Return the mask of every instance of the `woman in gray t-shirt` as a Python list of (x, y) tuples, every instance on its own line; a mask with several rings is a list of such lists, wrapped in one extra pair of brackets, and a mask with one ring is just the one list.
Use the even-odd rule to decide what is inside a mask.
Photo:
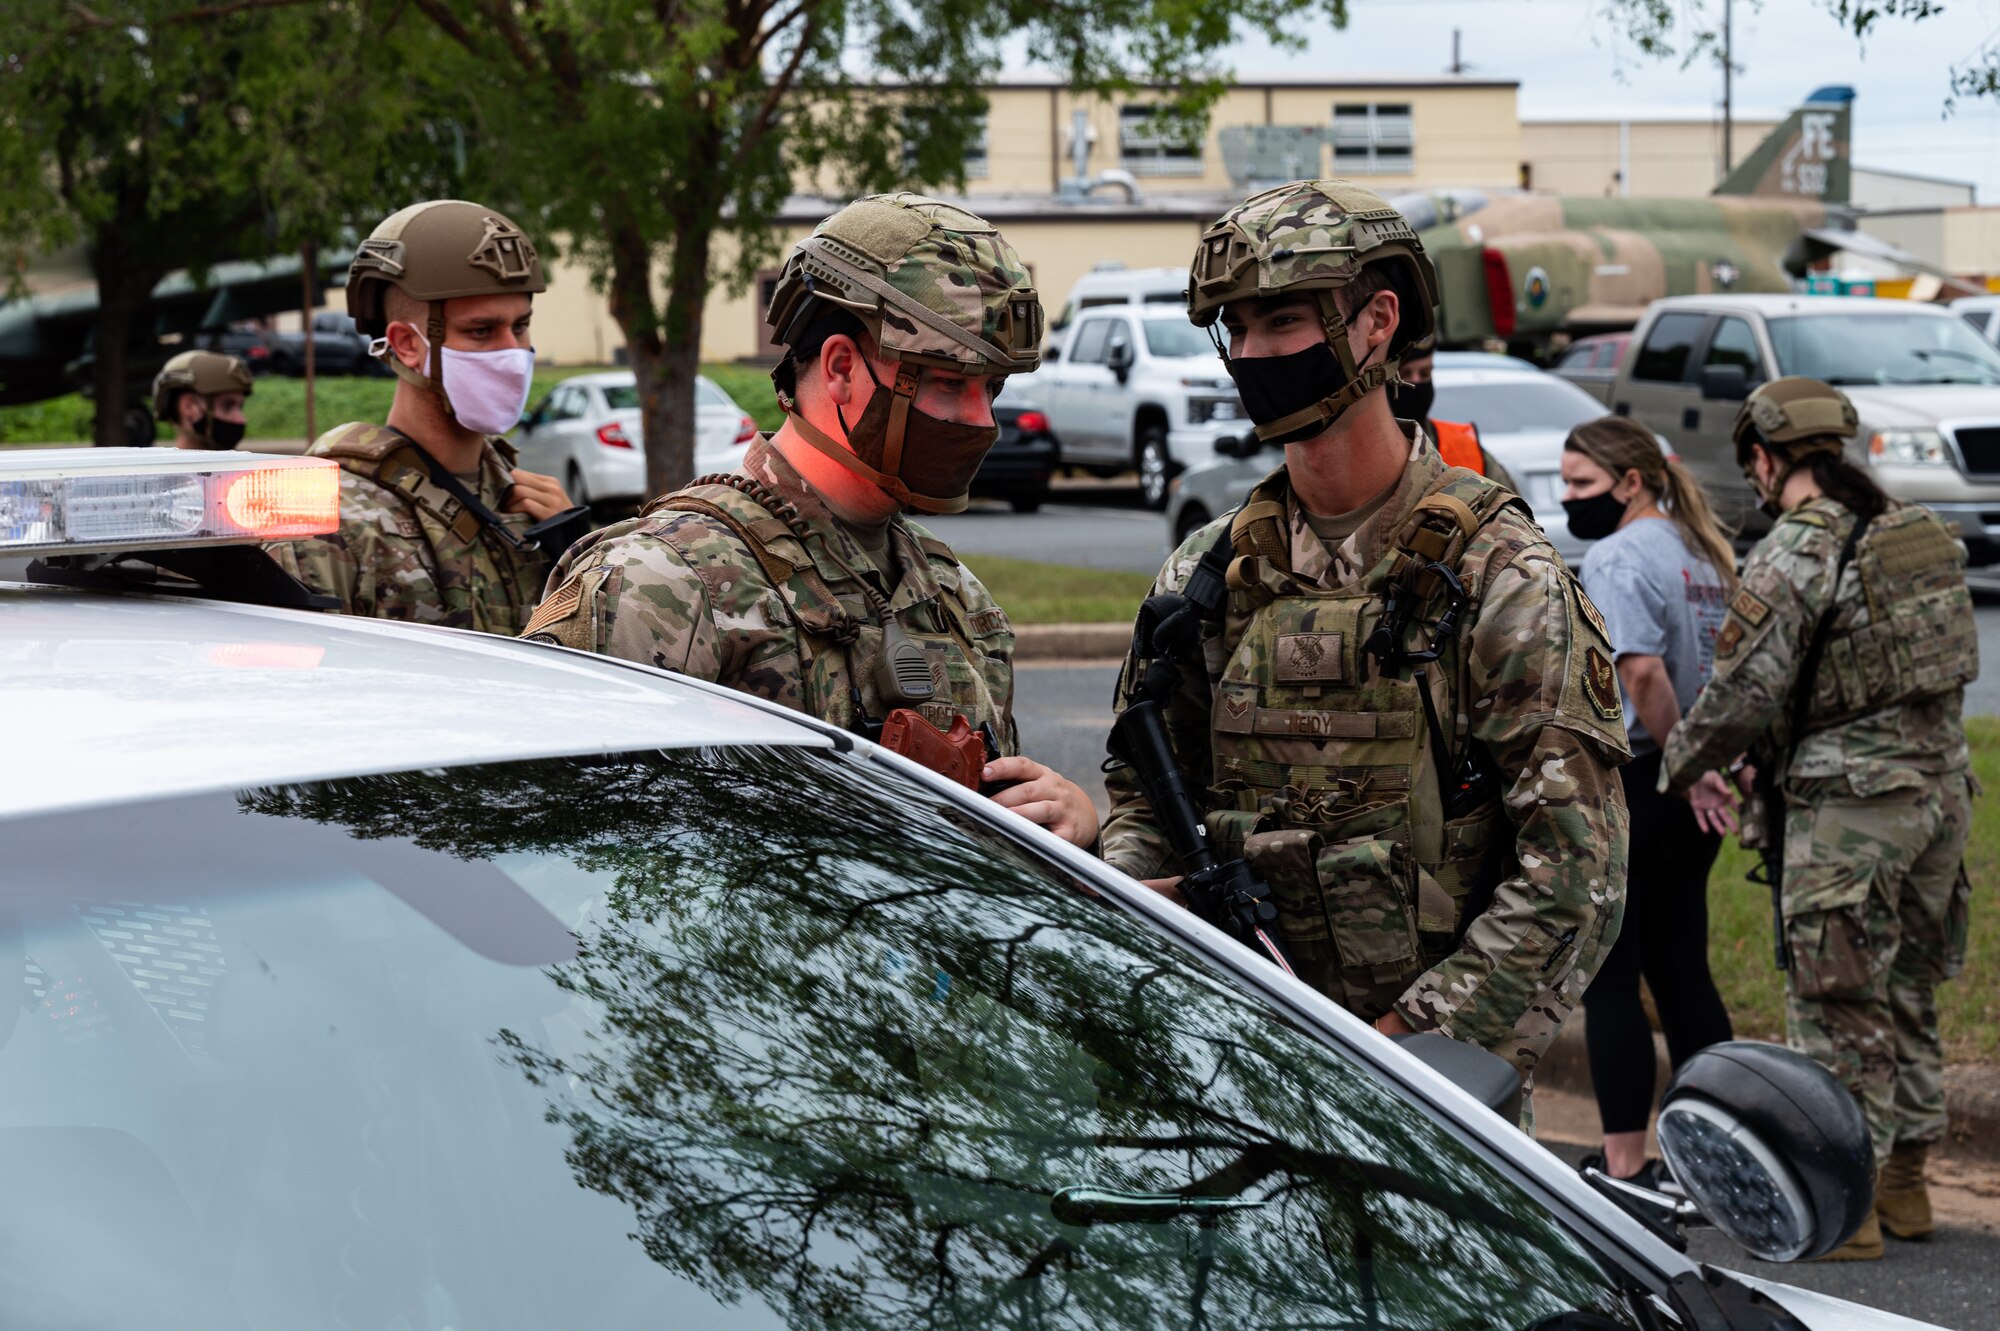
[(1615, 415), (1578, 426), (1566, 440), (1561, 468), (1572, 535), (1594, 541), (1581, 576), (1585, 591), (1603, 616), (1614, 653), (1634, 759), (1620, 773), (1631, 820), (1631, 851), (1624, 920), (1619, 937), (1585, 996), (1587, 1048), (1606, 1144), (1599, 1166), (1613, 1176), (1657, 1184), (1661, 1166), (1645, 1158), (1645, 1135), (1654, 1095), (1654, 1044), (1638, 991), (1642, 974), (1651, 990), (1674, 1067), (1708, 1044), (1731, 1038), (1730, 1021), (1707, 966), (1706, 885), (1724, 830), (1734, 830), (1729, 798), (1718, 777), (1700, 789), (1696, 803), (1657, 790), (1662, 743), (1711, 674), (1714, 642), (1724, 620), (1735, 561), (1699, 485), (1677, 462), (1664, 457), (1650, 430)]

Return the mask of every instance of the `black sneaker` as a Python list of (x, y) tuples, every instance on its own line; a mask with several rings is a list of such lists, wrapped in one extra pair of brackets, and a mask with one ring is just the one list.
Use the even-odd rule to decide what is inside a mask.
[[(1619, 1181), (1678, 1197), (1686, 1194), (1674, 1179), (1662, 1160), (1648, 1159), (1637, 1173)], [(1579, 1172), (1590, 1169), (1595, 1169), (1611, 1178), (1602, 1152), (1593, 1152), (1584, 1156), (1578, 1163)]]

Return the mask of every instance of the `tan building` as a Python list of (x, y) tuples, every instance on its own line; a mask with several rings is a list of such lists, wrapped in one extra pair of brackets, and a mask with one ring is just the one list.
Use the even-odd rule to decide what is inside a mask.
[[(1112, 100), (1078, 94), (1054, 79), (1015, 78), (993, 85), (981, 143), (967, 158), (965, 195), (971, 206), (1001, 226), (1026, 260), (1052, 314), (1078, 276), (1113, 260), (1131, 267), (1186, 266), (1201, 228), (1243, 191), (1221, 146), (1224, 131), (1249, 125), (1312, 126), (1324, 132), (1313, 173), (1362, 178), (1386, 194), (1449, 186), (1505, 188), (1516, 184), (1521, 154), (1515, 81), (1457, 77), (1372, 77), (1347, 80), (1293, 77), (1239, 82), (1213, 108), (1205, 135), (1192, 143), (1164, 133), (1149, 112), (1160, 96), (1143, 92)], [(535, 329), (538, 352), (553, 364), (603, 363), (623, 344), (604, 302), (580, 267), (560, 260), (551, 267), (549, 293), (538, 302)], [(704, 322), (702, 359), (714, 362), (772, 356), (761, 314), (774, 269), (747, 292), (713, 291)], [(841, 203), (824, 195), (826, 182), (805, 181), (778, 221), (786, 249)], [(1088, 192), (1064, 195), (1064, 180), (1077, 176), (1078, 112)]]
[(1520, 117), (1521, 183), (1538, 192), (1572, 196), (1687, 198), (1705, 195), (1787, 117), (1774, 113), (1735, 118), (1731, 136), (1731, 162), (1724, 166), (1721, 124), (1716, 113), (1702, 108), (1681, 113), (1600, 111), (1529, 114)]

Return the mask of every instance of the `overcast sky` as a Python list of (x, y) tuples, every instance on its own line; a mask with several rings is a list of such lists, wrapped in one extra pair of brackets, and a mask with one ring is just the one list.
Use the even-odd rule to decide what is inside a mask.
[[(1787, 112), (1819, 85), (1846, 83), (1856, 88), (1852, 139), (1856, 164), (1973, 182), (1981, 203), (2000, 203), (2000, 103), (1961, 101), (1954, 115), (1942, 117), (1949, 67), (2000, 36), (2000, 0), (1946, 0), (1943, 13), (1919, 23), (1885, 18), (1864, 47), (1830, 15), (1822, 0), (1737, 0), (1735, 103), (1741, 113)], [(1314, 37), (1306, 54), (1278, 53), (1261, 40), (1231, 49), (1224, 57), (1239, 75), (1321, 72), (1329, 79), (1370, 72), (1438, 73), (1450, 66), (1452, 28), (1460, 29), (1463, 56), (1476, 75), (1519, 80), (1520, 112), (1720, 108), (1721, 74), (1713, 60), (1683, 70), (1678, 59), (1646, 61), (1600, 19), (1601, 0), (1350, 0), (1350, 26)], [(1720, 0), (1709, 0), (1710, 13), (1720, 14)]]

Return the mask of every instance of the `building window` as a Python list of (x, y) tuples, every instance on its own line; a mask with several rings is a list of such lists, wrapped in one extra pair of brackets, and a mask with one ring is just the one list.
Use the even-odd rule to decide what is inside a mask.
[(1333, 107), (1333, 131), (1334, 169), (1336, 175), (1411, 174), (1413, 170), (1414, 139), (1411, 106), (1405, 103), (1341, 104)]
[(1202, 143), (1185, 129), (1156, 119), (1159, 108), (1145, 105), (1129, 105), (1120, 108), (1120, 166), (1136, 175), (1200, 175), (1202, 171)]
[(964, 173), (967, 180), (986, 179), (989, 173), (989, 126), (987, 118), (982, 115), (975, 138), (968, 144), (964, 160)]

